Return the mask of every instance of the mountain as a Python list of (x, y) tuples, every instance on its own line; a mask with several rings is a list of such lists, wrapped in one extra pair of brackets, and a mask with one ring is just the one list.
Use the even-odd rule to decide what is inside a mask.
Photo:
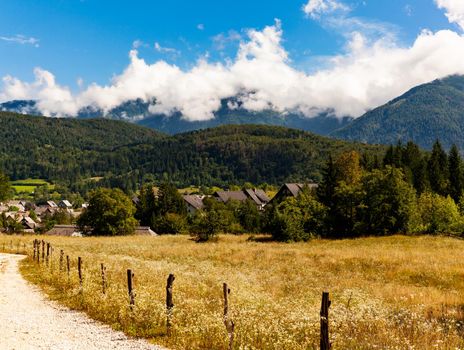
[(168, 178), (180, 186), (195, 185), (213, 185), (226, 186), (245, 182), (279, 184), (289, 181), (319, 180), (322, 168), (330, 152), (334, 154), (353, 149), (370, 154), (379, 154), (384, 148), (326, 138), (298, 130), (272, 126), (246, 125), (230, 125), (171, 136), (159, 133), (147, 128), (118, 121), (99, 119), (80, 120), (24, 116), (8, 112), (0, 112), (0, 168), (14, 180), (28, 178), (41, 178), (65, 185), (77, 191), (88, 190), (94, 183), (88, 179), (102, 177), (103, 184), (134, 190), (146, 179), (158, 181)]
[[(331, 132), (348, 124), (353, 119), (349, 117), (341, 118), (333, 117), (330, 112), (325, 113), (309, 118), (297, 113), (281, 113), (270, 109), (257, 112), (249, 111), (240, 107), (238, 99), (227, 99), (222, 101), (221, 107), (215, 114), (213, 119), (205, 121), (189, 121), (184, 118), (181, 113), (177, 112), (170, 116), (151, 113), (149, 109), (150, 104), (139, 99), (126, 102), (106, 113), (101, 110), (90, 107), (82, 108), (76, 117), (80, 119), (85, 119), (102, 117), (108, 119), (127, 121), (161, 131), (168, 134), (173, 134), (231, 124), (252, 124), (284, 126), (313, 132), (320, 135), (327, 135)], [(42, 115), (34, 100), (19, 100), (0, 104), (0, 111), (7, 111), (24, 114), (35, 115)], [(230, 108), (233, 104), (236, 108)]]
[(464, 151), (464, 76), (456, 75), (415, 87), (401, 96), (380, 107), (368, 112), (344, 127), (332, 133), (331, 136), (348, 140), (354, 140), (362, 142), (380, 144), (394, 144), (399, 141), (404, 142), (411, 140), (423, 148), (430, 149), (438, 138), (445, 148), (450, 148), (453, 143)]

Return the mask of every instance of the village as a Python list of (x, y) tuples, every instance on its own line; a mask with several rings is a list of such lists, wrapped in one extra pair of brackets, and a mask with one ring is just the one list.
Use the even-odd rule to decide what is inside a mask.
[[(0, 203), (0, 218), (3, 224), (0, 228), (0, 232), (7, 234), (43, 234), (55, 236), (71, 236), (78, 237), (83, 236), (74, 223), (87, 207), (89, 203), (84, 203), (80, 205), (75, 205), (65, 198), (59, 201), (49, 200), (39, 205), (30, 200), (10, 200), (4, 203)], [(182, 198), (188, 215), (194, 215), (205, 207), (204, 200), (208, 198), (213, 198), (219, 202), (226, 204), (231, 201), (240, 202), (251, 201), (259, 211), (264, 211), (267, 204), (274, 203), (279, 203), (289, 197), (297, 197), (301, 190), (306, 187), (312, 190), (317, 189), (317, 184), (311, 182), (306, 184), (296, 183), (284, 183), (272, 198), (262, 189), (250, 189), (218, 191), (211, 195), (193, 194), (183, 194)], [(145, 235), (154, 236), (158, 234), (147, 226), (137, 226), (134, 235)], [(132, 198), (133, 205), (138, 206), (140, 199), (135, 194)], [(46, 224), (52, 221), (53, 225), (48, 228)], [(50, 220), (57, 217), (60, 219)], [(157, 191), (155, 187), (155, 196)]]

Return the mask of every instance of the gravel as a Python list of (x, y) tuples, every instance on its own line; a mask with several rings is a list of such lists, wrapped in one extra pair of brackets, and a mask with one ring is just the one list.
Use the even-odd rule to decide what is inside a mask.
[(76, 350), (80, 349), (91, 350), (121, 349), (148, 350), (162, 350), (162, 347), (152, 345), (143, 340), (130, 339), (121, 332), (116, 332), (109, 327), (90, 319), (84, 313), (72, 311), (46, 299), (38, 289), (24, 280), (18, 270), (18, 263), (24, 256), (5, 254), (0, 254), (0, 349), (5, 350), (51, 349), (62, 350)]

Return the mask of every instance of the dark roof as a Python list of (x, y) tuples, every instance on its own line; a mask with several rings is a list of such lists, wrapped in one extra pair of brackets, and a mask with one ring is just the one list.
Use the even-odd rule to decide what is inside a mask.
[(266, 203), (270, 202), (270, 198), (267, 195), (264, 190), (260, 189), (255, 189), (254, 191), (255, 195), (259, 198), (261, 202)]
[(252, 200), (258, 205), (263, 205), (262, 201), (259, 198), (255, 193), (254, 190), (250, 189), (245, 189), (245, 191), (244, 191), (248, 196), (251, 200)]
[(203, 205), (202, 197), (198, 195), (184, 195), (183, 198), (186, 202), (194, 208), (198, 210), (204, 208), (204, 203)]
[(246, 194), (242, 191), (216, 191), (215, 196), (219, 198), (221, 201), (225, 203), (229, 201), (229, 200), (244, 201), (248, 198)]
[(138, 227), (137, 226), (134, 232), (135, 235), (141, 235), (154, 236), (158, 235), (149, 227), (141, 226)]
[(46, 235), (63, 236), (73, 236), (80, 235), (80, 233), (76, 225), (55, 225), (52, 229), (45, 233)]

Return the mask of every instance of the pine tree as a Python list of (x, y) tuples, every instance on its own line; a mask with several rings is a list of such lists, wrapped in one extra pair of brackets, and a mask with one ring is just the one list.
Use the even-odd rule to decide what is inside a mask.
[(448, 195), (448, 158), (446, 153), (443, 149), (440, 142), (437, 140), (434, 144), (427, 168), (430, 185), (432, 191), (439, 194), (444, 196)]
[(459, 202), (463, 189), (463, 184), (462, 161), (457, 146), (453, 144), (449, 153), (448, 161), (449, 165), (449, 193), (456, 203)]

